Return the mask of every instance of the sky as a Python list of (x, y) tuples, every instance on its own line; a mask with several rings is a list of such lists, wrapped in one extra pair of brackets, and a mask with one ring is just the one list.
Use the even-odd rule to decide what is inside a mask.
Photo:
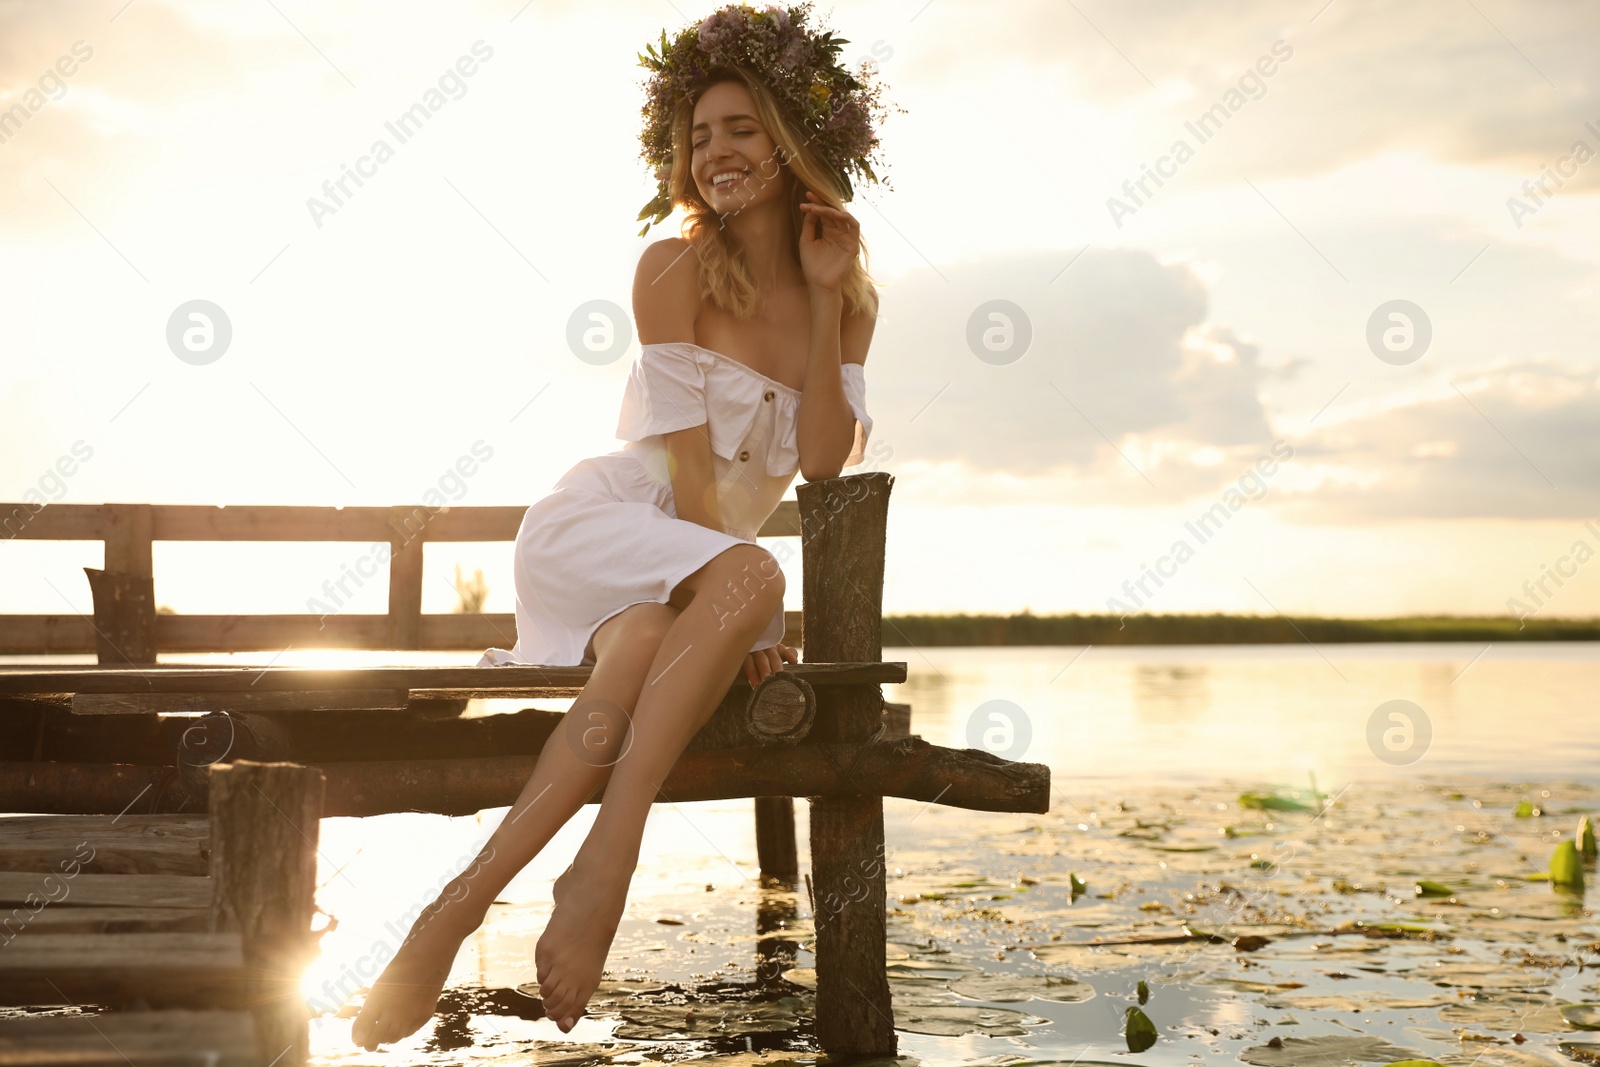
[[(1600, 99), (1594, 63), (1600, 8), (1565, 0), (1014, 2), (891, 0), (817, 7), (814, 18), (848, 40), (843, 59), (873, 64), (893, 110), (881, 130), (888, 183), (861, 187), (853, 203), (883, 304), (864, 372), (874, 426), (864, 467), (892, 472), (885, 611), (1600, 615)], [(439, 485), (459, 505), (529, 505), (580, 458), (610, 451), (635, 338), (608, 364), (577, 357), (570, 324), (607, 307), (626, 338), (634, 267), (648, 243), (677, 233), (678, 216), (638, 237), (655, 181), (638, 157), (644, 45), (712, 11), (675, 2), (482, 2), (453, 5), (0, 0), (0, 501), (357, 505), (412, 503)], [(157, 599), (179, 611), (299, 611), (361, 546), (266, 547), (157, 545)], [(99, 564), (98, 544), (0, 545), (0, 611), (89, 610), (80, 566)], [(429, 550), (424, 610), (448, 610), (454, 561), (486, 570), (490, 610), (511, 611), (510, 544)], [(180, 358), (190, 302), (218, 307), (229, 327), (220, 356)], [(431, 101), (428, 120), (401, 140), (388, 124)], [(368, 174), (335, 204), (323, 188), (349, 168)], [(467, 480), (448, 474), (473, 449), (492, 453)], [(380, 580), (355, 610), (385, 610)]]

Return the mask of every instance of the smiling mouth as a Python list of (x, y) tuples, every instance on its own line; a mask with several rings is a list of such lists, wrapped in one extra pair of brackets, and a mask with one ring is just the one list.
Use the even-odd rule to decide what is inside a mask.
[(750, 176), (748, 170), (730, 180), (711, 183), (713, 191), (721, 191), (730, 190), (745, 183)]

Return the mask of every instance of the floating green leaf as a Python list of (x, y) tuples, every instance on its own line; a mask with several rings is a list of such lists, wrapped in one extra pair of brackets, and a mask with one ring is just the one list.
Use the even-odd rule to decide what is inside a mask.
[(1069, 901), (1074, 901), (1079, 897), (1087, 893), (1087, 883), (1075, 873), (1069, 873)]
[(1252, 792), (1241, 793), (1238, 802), (1240, 807), (1246, 809), (1291, 812), (1313, 812), (1318, 809), (1294, 798), (1300, 794)]
[(1149, 990), (1146, 981), (1141, 979), (1137, 982), (1136, 991), (1137, 999), (1141, 1005), (1148, 1003), (1149, 997)]
[(1130, 1052), (1137, 1053), (1145, 1051), (1156, 1043), (1158, 1036), (1158, 1032), (1154, 1024), (1139, 1007), (1130, 1006), (1126, 1011), (1125, 1039)]
[(1597, 859), (1597, 847), (1595, 833), (1589, 816), (1585, 815), (1580, 818), (1576, 834), (1576, 844), (1586, 866), (1594, 866)]
[(1561, 1005), (1558, 1009), (1562, 1017), (1569, 1025), (1582, 1030), (1600, 1030), (1600, 1004), (1588, 1003), (1590, 1004), (1571, 1004)]
[(1522, 800), (1515, 808), (1512, 815), (1517, 818), (1529, 818), (1534, 816), (1538, 813), (1530, 801)]
[(1450, 896), (1454, 893), (1449, 887), (1434, 881), (1421, 880), (1416, 883), (1414, 889), (1415, 895), (1424, 897), (1441, 896)]
[(1549, 873), (1552, 884), (1558, 887), (1581, 891), (1584, 887), (1584, 876), (1581, 858), (1575, 843), (1568, 841), (1558, 843), (1552, 854)]

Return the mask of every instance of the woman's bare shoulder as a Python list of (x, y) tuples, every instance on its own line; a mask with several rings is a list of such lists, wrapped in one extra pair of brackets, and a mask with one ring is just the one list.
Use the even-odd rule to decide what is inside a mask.
[(634, 317), (641, 345), (678, 341), (695, 342), (694, 326), (699, 314), (701, 303), (697, 257), (692, 244), (684, 238), (674, 237), (656, 241), (645, 248), (639, 260), (633, 287)]

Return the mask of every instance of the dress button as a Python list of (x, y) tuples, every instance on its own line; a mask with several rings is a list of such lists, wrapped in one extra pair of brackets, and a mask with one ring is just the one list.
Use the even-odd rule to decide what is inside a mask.
[(749, 454), (748, 450), (742, 450), (739, 454), (739, 459), (742, 461), (747, 461), (749, 458)]
[(769, 402), (773, 399), (774, 395), (775, 395), (773, 391), (769, 390), (764, 393), (763, 400)]

